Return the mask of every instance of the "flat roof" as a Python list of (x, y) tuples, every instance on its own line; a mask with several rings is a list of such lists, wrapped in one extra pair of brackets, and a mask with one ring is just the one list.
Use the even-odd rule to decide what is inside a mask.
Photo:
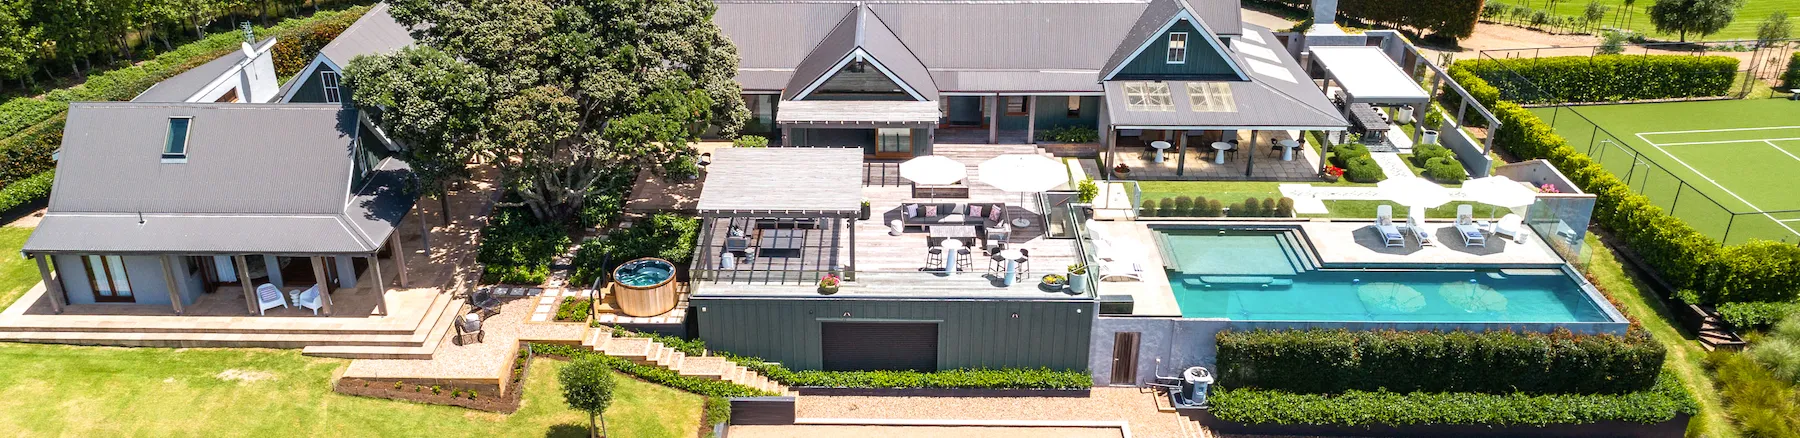
[[(862, 148), (813, 148), (799, 147), (745, 148), (733, 147), (714, 150), (697, 209), (702, 214), (722, 215), (741, 214), (798, 214), (845, 215), (858, 213), (861, 205)], [(783, 112), (789, 111), (784, 104)]]
[(1314, 59), (1328, 71), (1346, 91), (1354, 102), (1369, 103), (1423, 103), (1430, 100), (1420, 85), (1394, 63), (1381, 48), (1368, 46), (1315, 46), (1310, 49)]
[(857, 125), (938, 123), (940, 115), (938, 102), (933, 101), (846, 101), (824, 100), (781, 101), (776, 122), (786, 124), (850, 124)]

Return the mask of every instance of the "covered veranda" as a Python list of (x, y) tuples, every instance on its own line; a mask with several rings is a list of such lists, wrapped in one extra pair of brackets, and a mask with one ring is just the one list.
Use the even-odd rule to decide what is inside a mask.
[(935, 128), (939, 120), (938, 102), (931, 101), (836, 100), (782, 101), (776, 120), (782, 132), (783, 146), (860, 148), (865, 156), (883, 158), (908, 158), (918, 155), (929, 155), (935, 140)]
[(693, 282), (777, 284), (811, 284), (828, 275), (838, 275), (847, 282), (856, 279), (856, 239), (854, 230), (862, 203), (861, 184), (864, 154), (856, 148), (725, 148), (715, 151), (697, 207), (703, 225), (691, 271)]
[(1401, 120), (1423, 121), (1430, 107), (1430, 96), (1411, 75), (1399, 67), (1380, 47), (1366, 46), (1315, 46), (1310, 48), (1312, 68), (1307, 69), (1320, 75), (1315, 81), (1322, 91), (1332, 97), (1333, 104), (1351, 123), (1351, 133), (1362, 134), (1365, 143), (1402, 145), (1408, 148), (1419, 141), (1420, 129), (1413, 129), (1411, 135), (1402, 140), (1391, 138), (1399, 130), (1382, 108), (1392, 107), (1399, 111), (1406, 106), (1411, 106), (1411, 114), (1399, 116)]

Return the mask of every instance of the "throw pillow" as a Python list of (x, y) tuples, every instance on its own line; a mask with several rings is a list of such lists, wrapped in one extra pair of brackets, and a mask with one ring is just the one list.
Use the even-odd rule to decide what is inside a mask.
[(925, 211), (924, 215), (927, 217), (938, 217), (938, 206), (935, 205), (925, 206)]
[(914, 218), (918, 217), (918, 209), (919, 205), (915, 204), (907, 204), (905, 207), (906, 214), (908, 218)]
[(982, 206), (976, 205), (970, 205), (969, 208), (969, 215), (974, 217), (978, 217), (983, 216), (982, 211)]
[(999, 205), (992, 209), (992, 210), (988, 216), (989, 221), (998, 222), (1001, 220), (1001, 216), (1004, 210)]

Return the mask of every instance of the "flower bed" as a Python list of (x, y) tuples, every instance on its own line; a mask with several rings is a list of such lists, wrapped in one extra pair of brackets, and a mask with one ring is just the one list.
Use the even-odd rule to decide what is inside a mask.
[(450, 384), (423, 380), (342, 378), (334, 386), (334, 391), (349, 395), (407, 401), (429, 404), (454, 406), (484, 411), (510, 414), (518, 410), (524, 393), (523, 386), (530, 362), (534, 357), (532, 349), (521, 347), (515, 356), (509, 382), (504, 386), (512, 391), (502, 391), (495, 385)]

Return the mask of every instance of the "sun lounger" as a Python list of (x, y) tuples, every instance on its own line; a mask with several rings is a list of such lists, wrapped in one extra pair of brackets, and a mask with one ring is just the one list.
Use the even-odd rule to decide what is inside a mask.
[(1406, 246), (1404, 235), (1400, 231), (1398, 227), (1394, 225), (1392, 214), (1392, 207), (1386, 204), (1378, 206), (1375, 228), (1387, 247), (1402, 247)]
[(1498, 220), (1494, 226), (1494, 234), (1504, 236), (1516, 240), (1522, 237), (1522, 233), (1520, 231), (1522, 227), (1522, 218), (1515, 214), (1507, 214)]
[(1143, 267), (1141, 263), (1130, 261), (1103, 261), (1093, 267), (1099, 281), (1104, 281), (1110, 278), (1124, 278), (1138, 281), (1142, 281)]
[(1407, 229), (1419, 242), (1421, 246), (1435, 246), (1432, 230), (1428, 229), (1423, 226), (1422, 211), (1411, 214), (1407, 217)]
[(1474, 222), (1472, 215), (1472, 206), (1466, 204), (1458, 206), (1455, 226), (1464, 241), (1465, 246), (1476, 246), (1485, 247), (1485, 238), (1480, 229)]

